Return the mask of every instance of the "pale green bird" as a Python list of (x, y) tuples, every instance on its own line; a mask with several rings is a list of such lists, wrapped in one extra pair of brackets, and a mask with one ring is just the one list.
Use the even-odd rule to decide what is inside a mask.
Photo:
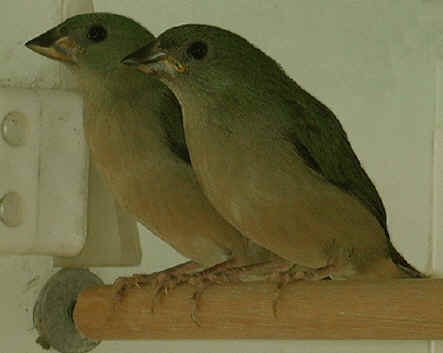
[(359, 162), (340, 123), (330, 110), (291, 79), (274, 60), (243, 38), (229, 31), (206, 25), (183, 25), (168, 30), (159, 36), (156, 41), (128, 56), (123, 62), (160, 79), (175, 93), (182, 107), (186, 140), (193, 167), (206, 195), (218, 211), (243, 234), (278, 255), (295, 263), (338, 278), (378, 279), (383, 278), (422, 277), (394, 248), (389, 238), (384, 207), (376, 189)]
[(175, 97), (165, 85), (121, 64), (122, 58), (154, 39), (153, 35), (132, 19), (119, 15), (107, 13), (93, 13), (75, 16), (25, 44), (27, 47), (40, 54), (65, 63), (78, 79), (79, 88), (84, 97), (85, 106), (84, 117), (84, 129), (92, 157), (117, 200), (144, 225), (186, 257), (195, 261), (180, 269), (184, 272), (225, 263), (236, 266), (265, 262), (272, 257), (270, 252), (257, 246), (244, 237), (221, 217), (210, 204), (199, 187), (189, 159), (188, 151), (185, 144), (180, 107)]

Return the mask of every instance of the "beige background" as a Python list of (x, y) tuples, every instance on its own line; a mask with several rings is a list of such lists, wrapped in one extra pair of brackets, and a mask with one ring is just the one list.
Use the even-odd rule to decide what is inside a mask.
[[(390, 229), (395, 245), (411, 263), (426, 271), (442, 272), (443, 248), (437, 238), (442, 237), (440, 221), (443, 174), (439, 174), (439, 165), (433, 162), (443, 158), (443, 150), (438, 143), (440, 120), (441, 79), (443, 52), (443, 1), (421, 0), (333, 0), (266, 0), (183, 1), (175, 0), (152, 1), (146, 0), (94, 0), (95, 11), (110, 11), (125, 14), (141, 22), (156, 35), (171, 26), (183, 23), (206, 23), (221, 26), (243, 35), (280, 62), (290, 75), (300, 84), (330, 107), (342, 122), (360, 159), (379, 190), (387, 209)], [(56, 87), (61, 83), (57, 64), (36, 56), (22, 46), (24, 42), (59, 22), (62, 0), (41, 0), (34, 2), (22, 0), (2, 0), (0, 7), (0, 84), (29, 87)], [(53, 271), (50, 257), (14, 257), (0, 257), (0, 352), (41, 352), (34, 342), (36, 334), (32, 327), (32, 307), (39, 290)], [(365, 341), (348, 342), (312, 341), (226, 341), (174, 342), (104, 342), (94, 351), (115, 353), (120, 352), (285, 352), (443, 352), (438, 343), (423, 342)], [(140, 267), (127, 269), (92, 269), (109, 283), (120, 274), (157, 270), (181, 261), (181, 257), (146, 231), (142, 230), (143, 263)]]

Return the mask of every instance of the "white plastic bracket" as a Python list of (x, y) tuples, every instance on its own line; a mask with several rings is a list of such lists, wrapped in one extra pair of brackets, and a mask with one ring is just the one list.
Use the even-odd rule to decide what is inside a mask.
[(83, 133), (83, 104), (81, 96), (72, 92), (56, 90), (0, 88), (0, 254), (40, 254), (64, 256), (73, 256), (80, 252), (86, 240), (86, 228), (88, 177), (88, 167), (87, 148)]

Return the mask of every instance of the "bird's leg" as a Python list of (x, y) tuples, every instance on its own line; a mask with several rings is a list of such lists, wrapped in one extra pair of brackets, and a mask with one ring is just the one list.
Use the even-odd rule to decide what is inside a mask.
[(198, 326), (200, 327), (200, 323), (197, 314), (200, 308), (200, 300), (203, 293), (206, 289), (214, 284), (214, 282), (207, 281), (205, 282), (203, 281), (199, 283), (199, 287), (198, 288), (193, 294), (191, 299), (192, 301), (192, 305), (191, 318), (194, 323)]
[(233, 259), (214, 266), (206, 270), (190, 275), (188, 280), (185, 282), (197, 287), (197, 288), (192, 297), (193, 307), (191, 314), (191, 318), (199, 327), (200, 325), (197, 314), (200, 306), (200, 302), (203, 294), (206, 289), (216, 284), (243, 282), (262, 280), (277, 271), (285, 271), (293, 265), (285, 260), (276, 260), (262, 263), (243, 266), (238, 266), (236, 261)]
[(235, 259), (231, 259), (227, 261), (216, 265), (210, 268), (194, 274), (189, 277), (185, 282), (197, 287), (191, 299), (193, 303), (192, 307), (191, 318), (198, 327), (200, 324), (197, 315), (199, 308), (201, 298), (205, 290), (215, 284), (225, 283), (234, 281), (237, 279), (236, 275), (241, 267), (236, 266), (237, 261)]
[(185, 278), (185, 274), (191, 273), (201, 268), (201, 265), (193, 261), (189, 261), (167, 269), (162, 271), (149, 274), (135, 274), (130, 277), (120, 277), (114, 282), (113, 287), (115, 302), (120, 302), (125, 295), (128, 289), (137, 287), (140, 288), (149, 284), (153, 285), (155, 289), (155, 293), (153, 297), (153, 301), (162, 291), (166, 292), (170, 289), (174, 287)]
[(306, 280), (320, 280), (327, 279), (334, 273), (336, 269), (336, 265), (328, 265), (320, 268), (314, 269), (298, 265), (292, 265), (287, 271), (281, 272), (274, 272), (270, 278), (274, 281), (277, 280), (277, 287), (275, 293), (275, 297), (273, 300), (273, 309), (274, 317), (278, 318), (277, 317), (277, 305), (279, 301), (284, 288), (290, 283), (295, 281)]
[(216, 284), (232, 282), (244, 282), (262, 280), (268, 278), (271, 274), (284, 272), (290, 270), (293, 266), (293, 264), (285, 260), (281, 259), (243, 266), (238, 265), (235, 258), (214, 266), (208, 269), (189, 275), (188, 279), (186, 282), (198, 287), (200, 283), (207, 282), (212, 282)]
[(193, 307), (191, 314), (191, 318), (198, 327), (200, 324), (197, 315), (199, 308), (201, 298), (205, 290), (215, 284), (230, 282), (234, 280), (236, 267), (237, 262), (235, 258), (232, 258), (222, 263), (217, 264), (203, 271), (190, 275), (188, 279), (183, 282), (188, 283), (197, 288), (192, 297)]
[(178, 285), (184, 282), (198, 270), (201, 269), (201, 265), (192, 261), (182, 264), (158, 273), (157, 272), (154, 281), (153, 279), (154, 293), (152, 297), (151, 310), (153, 313), (157, 301), (161, 300), (161, 297), (167, 295), (169, 291), (176, 287)]
[(191, 313), (192, 320), (200, 327), (200, 323), (197, 316), (200, 305), (200, 301), (204, 291), (211, 286), (215, 284), (256, 281), (265, 280), (277, 281), (276, 297), (273, 302), (273, 306), (274, 316), (276, 316), (276, 310), (278, 301), (281, 293), (285, 286), (294, 280), (309, 279), (313, 280), (328, 277), (330, 272), (329, 267), (318, 269), (313, 269), (293, 264), (283, 259), (279, 259), (261, 263), (243, 266), (232, 266), (234, 261), (229, 261), (215, 266), (209, 269), (194, 274), (190, 276), (186, 282), (198, 287), (192, 297), (193, 305), (193, 309)]

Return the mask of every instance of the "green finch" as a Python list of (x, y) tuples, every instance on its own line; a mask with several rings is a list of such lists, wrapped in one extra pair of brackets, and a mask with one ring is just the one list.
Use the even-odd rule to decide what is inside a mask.
[(278, 63), (240, 36), (217, 27), (191, 24), (175, 27), (166, 31), (154, 41), (125, 58), (123, 62), (159, 79), (173, 91), (181, 104), (186, 141), (192, 164), (199, 182), (208, 198), (220, 214), (232, 224), (244, 235), (283, 258), (334, 278), (380, 279), (385, 278), (422, 277), (394, 248), (389, 238), (385, 210), (379, 194), (357, 158), (340, 123), (329, 109), (288, 77)]
[(272, 256), (270, 252), (258, 246), (243, 236), (220, 216), (207, 200), (198, 183), (191, 165), (183, 131), (181, 108), (173, 93), (162, 83), (155, 79), (146, 79), (146, 76), (121, 64), (122, 58), (154, 39), (153, 35), (138, 23), (126, 17), (108, 13), (93, 13), (75, 16), (26, 43), (27, 47), (40, 54), (64, 63), (77, 76), (79, 88), (84, 97), (84, 129), (91, 155), (118, 202), (131, 213), (144, 225), (186, 257), (194, 260), (181, 270), (189, 271), (225, 263), (244, 265), (265, 262)]

